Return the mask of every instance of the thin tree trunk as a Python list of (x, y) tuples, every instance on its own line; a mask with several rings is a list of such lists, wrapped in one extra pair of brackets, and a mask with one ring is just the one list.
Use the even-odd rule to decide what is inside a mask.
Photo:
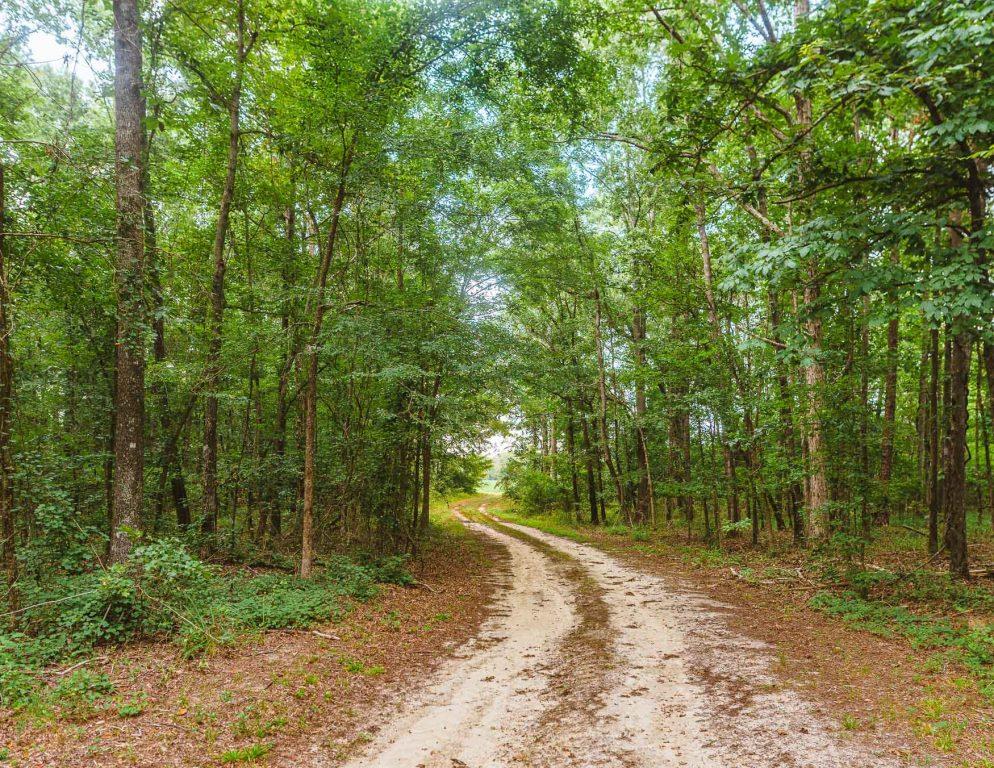
[(143, 231), (143, 172), (145, 103), (142, 93), (142, 45), (138, 0), (114, 0), (115, 102), (115, 162), (117, 225), (115, 284), (117, 291), (117, 328), (115, 350), (114, 436), (113, 445), (114, 465), (111, 532), (109, 554), (111, 562), (122, 562), (129, 556), (133, 543), (129, 531), (141, 528), (144, 487), (144, 384), (145, 362), (144, 334), (145, 320), (144, 289), (145, 273)]
[(599, 288), (594, 288), (595, 312), (595, 341), (598, 371), (599, 414), (598, 421), (604, 459), (615, 488), (620, 510), (623, 512), (625, 507), (625, 494), (621, 480), (611, 455), (610, 443), (607, 427), (607, 402), (606, 377), (601, 330), (601, 301)]
[(570, 469), (571, 489), (571, 496), (570, 511), (575, 514), (579, 508), (580, 504), (579, 481), (576, 459), (575, 418), (572, 401), (567, 399), (567, 422), (566, 437), (567, 451)]
[(351, 150), (347, 150), (343, 160), (339, 184), (333, 205), (331, 222), (328, 236), (315, 281), (314, 302), (314, 317), (307, 348), (307, 375), (304, 404), (304, 464), (301, 521), (301, 554), (300, 575), (305, 578), (311, 577), (313, 568), (314, 546), (313, 534), (314, 478), (316, 451), (316, 419), (317, 403), (318, 347), (324, 317), (326, 312), (325, 295), (328, 274), (337, 244), (341, 215), (346, 193), (346, 182), (351, 159)]
[(13, 417), (13, 360), (11, 348), (10, 298), (8, 278), (9, 262), (5, 235), (6, 227), (6, 192), (4, 172), (4, 164), (0, 160), (0, 535), (3, 566), (6, 578), (8, 607), (11, 612), (17, 612), (19, 603), (19, 593), (17, 587), (18, 572), (16, 556), (16, 527), (13, 492), (13, 467), (10, 442)]
[[(986, 416), (994, 425), (994, 345), (984, 341), (982, 348), (987, 391), (988, 411)], [(988, 486), (991, 527), (994, 527), (994, 487), (991, 483), (991, 474), (990, 461), (988, 456)], [(985, 434), (985, 448), (988, 447), (987, 437)]]
[(218, 391), (221, 377), (221, 355), (223, 338), (224, 284), (226, 265), (225, 248), (237, 171), (240, 137), (240, 108), (241, 86), (246, 55), (244, 3), (239, 1), (237, 25), (237, 67), (235, 80), (228, 102), (229, 131), (226, 170), (213, 244), (213, 270), (208, 320), (208, 349), (205, 374), (207, 389), (205, 401), (203, 459), (203, 511), (202, 532), (212, 534), (216, 531), (219, 505), (217, 466), (218, 456)]
[(939, 347), (939, 330), (933, 327), (929, 332), (929, 345), (930, 371), (927, 400), (927, 420), (926, 437), (927, 441), (926, 462), (926, 505), (928, 512), (928, 550), (930, 555), (934, 555), (938, 550), (938, 522), (940, 499), (938, 479), (940, 422), (939, 415), (939, 384), (940, 370)]
[[(782, 443), (787, 455), (788, 462), (796, 462), (798, 455), (797, 442), (793, 419), (793, 411), (789, 377), (784, 362), (777, 357), (774, 364), (776, 375)], [(782, 481), (785, 485), (784, 496), (790, 513), (794, 543), (801, 543), (804, 538), (804, 524), (800, 509), (800, 505), (804, 492), (799, 483), (784, 476)], [(783, 342), (781, 327), (781, 314), (779, 298), (774, 288), (769, 292), (770, 321), (773, 336), (779, 343)]]
[[(897, 375), (899, 332), (899, 319), (896, 306), (896, 298), (892, 292), (889, 298), (891, 305), (891, 311), (895, 313), (889, 320), (887, 327), (887, 346), (884, 388), (884, 407), (881, 442), (881, 460), (879, 480), (882, 492), (881, 506), (878, 512), (876, 523), (883, 525), (889, 523), (890, 509), (890, 484), (892, 475), (897, 389)], [(892, 263), (898, 263), (898, 251), (896, 247), (892, 251)]]
[(431, 441), (432, 437), (431, 432), (434, 421), (437, 414), (437, 407), (442, 379), (442, 375), (436, 375), (433, 384), (431, 399), (431, 404), (428, 409), (427, 420), (425, 425), (422, 451), (421, 516), (419, 533), (427, 531), (429, 521), (430, 505), (431, 472), (432, 450)]
[(647, 402), (644, 375), (646, 367), (646, 324), (645, 313), (641, 306), (636, 306), (633, 311), (632, 326), (635, 357), (638, 374), (635, 384), (635, 415), (636, 451), (638, 482), (636, 492), (635, 516), (638, 523), (645, 524), (652, 515), (652, 497), (650, 485), (650, 472), (644, 425), (647, 413)]
[[(992, 474), (990, 445), (989, 438), (988, 415), (984, 405), (984, 381), (985, 359), (989, 345), (984, 344), (978, 350), (977, 381), (977, 415), (980, 437), (983, 444), (987, 510), (990, 518), (994, 521), (994, 474)], [(982, 522), (983, 516), (983, 501), (980, 505), (981, 512), (980, 517)]]
[(594, 460), (594, 451), (591, 442), (589, 423), (586, 414), (581, 414), (583, 446), (586, 474), (587, 490), (590, 513), (590, 521), (592, 525), (598, 525), (599, 521), (598, 510), (598, 499)]
[(949, 374), (950, 385), (949, 424), (943, 452), (944, 466), (944, 508), (946, 525), (944, 543), (949, 556), (949, 568), (952, 575), (964, 578), (969, 577), (966, 532), (966, 455), (968, 420), (969, 380), (972, 340), (968, 332), (959, 329), (952, 337)]

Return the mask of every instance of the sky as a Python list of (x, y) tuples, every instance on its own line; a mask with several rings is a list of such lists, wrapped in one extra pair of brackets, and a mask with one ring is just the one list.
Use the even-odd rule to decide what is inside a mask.
[(75, 63), (77, 77), (84, 82), (91, 82), (96, 79), (96, 71), (106, 71), (107, 63), (100, 61), (87, 61), (85, 48), (81, 51), (77, 61), (75, 45), (62, 42), (53, 34), (43, 31), (34, 31), (29, 34), (27, 40), (27, 46), (30, 57), (30, 64), (34, 66), (48, 66), (54, 69), (62, 69), (71, 74)]

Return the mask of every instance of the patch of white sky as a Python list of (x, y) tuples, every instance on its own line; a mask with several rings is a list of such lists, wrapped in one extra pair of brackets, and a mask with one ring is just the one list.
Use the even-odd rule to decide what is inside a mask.
[[(92, 84), (103, 74), (109, 73), (111, 69), (110, 62), (92, 55), (86, 48), (82, 35), (79, 19), (63, 18), (61, 29), (46, 28), (39, 25), (28, 28), (25, 41), (29, 59), (25, 64), (32, 67), (47, 67), (58, 70), (62, 70), (68, 75), (74, 75), (80, 81), (87, 84)], [(0, 22), (4, 21), (0, 15)]]

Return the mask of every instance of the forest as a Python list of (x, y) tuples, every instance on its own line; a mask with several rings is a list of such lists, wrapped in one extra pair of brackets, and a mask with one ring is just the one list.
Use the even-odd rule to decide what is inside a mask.
[[(591, 552), (696, 564), (728, 579), (728, 590), (800, 590), (800, 609), (845, 628), (933, 649), (977, 697), (955, 739), (916, 724), (913, 737), (959, 760), (890, 763), (859, 746), (829, 761), (830, 747), (802, 740), (827, 766), (991, 765), (994, 694), (994, 296), (989, 266), (994, 247), (994, 0), (334, 0), (13, 0), (0, 6), (0, 544), (0, 764), (86, 765), (67, 742), (31, 741), (45, 718), (92, 724), (112, 699), (128, 728), (158, 706), (149, 690), (128, 699), (118, 656), (160, 642), (186, 664), (220, 664), (251, 636), (342, 640), (317, 627), (370, 611), (427, 611), (420, 625), (463, 641), (486, 625), (485, 606), (515, 599), (516, 580), (503, 594), (484, 573), (530, 571), (573, 582), (574, 639), (580, 659), (625, 637), (621, 603)], [(631, 739), (646, 765), (711, 765), (702, 738), (658, 715)], [(92, 765), (199, 765), (206, 748), (149, 758), (137, 731), (134, 757), (103, 751)], [(279, 738), (264, 729), (252, 744), (232, 743), (220, 762), (279, 761)], [(538, 750), (525, 765), (583, 765), (598, 750), (629, 762), (564, 729), (582, 762)], [(487, 765), (470, 739), (418, 765)], [(415, 746), (400, 741), (359, 765), (404, 766)], [(698, 763), (658, 756), (660, 722)], [(365, 686), (391, 663), (338, 662)], [(453, 591), (467, 598), (458, 611), (435, 603)], [(661, 576), (644, 594), (680, 589)], [(478, 494), (488, 472), (501, 493)], [(598, 619), (616, 639), (594, 642)], [(584, 577), (608, 591), (591, 598)]]

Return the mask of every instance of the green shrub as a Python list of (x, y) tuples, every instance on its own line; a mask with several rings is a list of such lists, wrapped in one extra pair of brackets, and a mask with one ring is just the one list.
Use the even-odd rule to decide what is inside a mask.
[(403, 586), (409, 586), (417, 582), (407, 568), (409, 559), (407, 555), (395, 555), (378, 558), (370, 565), (373, 577), (376, 582), (388, 584), (395, 584)]
[(508, 462), (504, 469), (501, 481), (506, 497), (516, 500), (526, 514), (536, 514), (548, 512), (557, 506), (562, 505), (567, 496), (567, 489), (544, 472), (528, 467), (524, 459), (515, 459)]
[[(140, 543), (126, 563), (105, 570), (61, 575), (46, 582), (24, 579), (23, 598), (27, 608), (21, 615), (20, 632), (0, 633), (0, 707), (22, 709), (43, 695), (37, 672), (49, 664), (83, 658), (97, 645), (123, 642), (135, 637), (158, 635), (173, 638), (186, 658), (196, 656), (236, 641), (239, 635), (262, 630), (305, 626), (340, 618), (348, 609), (348, 600), (367, 601), (377, 594), (377, 583), (412, 584), (405, 557), (368, 558), (360, 562), (344, 557), (331, 557), (311, 580), (282, 573), (256, 575), (224, 574), (193, 556), (178, 539), (165, 539)], [(92, 703), (86, 696), (73, 698), (73, 686), (84, 687), (85, 675), (62, 682), (52, 695), (59, 702), (76, 702), (59, 708), (79, 718)], [(100, 686), (93, 680), (88, 690), (98, 693)]]
[(64, 716), (74, 719), (86, 719), (95, 713), (114, 690), (114, 685), (105, 674), (86, 669), (78, 669), (60, 682), (51, 694), (52, 699)]

